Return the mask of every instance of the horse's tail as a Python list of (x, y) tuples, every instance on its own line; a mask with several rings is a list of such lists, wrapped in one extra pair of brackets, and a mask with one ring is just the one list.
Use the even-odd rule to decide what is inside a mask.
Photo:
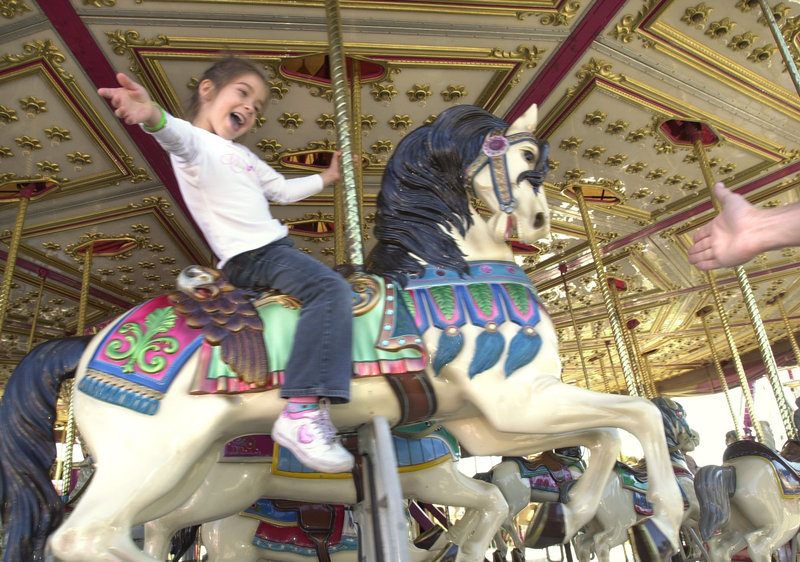
[(44, 559), (44, 550), (47, 537), (61, 523), (64, 513), (64, 506), (50, 479), (50, 471), (56, 456), (53, 428), (56, 412), (56, 404), (62, 382), (72, 377), (91, 336), (58, 339), (43, 343), (26, 355), (9, 378), (0, 407), (0, 500), (6, 545), (3, 562), (26, 562)]
[(736, 473), (734, 467), (726, 466), (707, 465), (700, 468), (695, 476), (694, 483), (695, 490), (700, 508), (700, 530), (703, 541), (707, 541), (716, 530), (720, 529), (729, 522), (731, 513), (730, 500), (735, 492), (736, 484)]

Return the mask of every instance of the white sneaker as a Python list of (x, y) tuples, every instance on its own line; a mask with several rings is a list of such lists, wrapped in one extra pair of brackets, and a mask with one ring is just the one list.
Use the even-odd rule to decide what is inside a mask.
[(343, 447), (337, 435), (337, 431), (330, 419), (328, 408), (328, 400), (322, 398), (318, 409), (291, 414), (284, 410), (274, 424), (271, 435), (273, 440), (293, 453), (307, 467), (320, 472), (329, 473), (338, 473), (351, 471), (354, 465), (354, 456)]

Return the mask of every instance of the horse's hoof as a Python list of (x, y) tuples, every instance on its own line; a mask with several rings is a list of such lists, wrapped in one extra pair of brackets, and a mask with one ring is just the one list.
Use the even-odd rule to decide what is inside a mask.
[(454, 543), (449, 543), (431, 562), (455, 562), (457, 557), (458, 551), (459, 550), (458, 545), (452, 544)]
[(415, 538), (413, 542), (415, 547), (425, 550), (429, 550), (439, 538), (444, 531), (444, 528), (438, 525), (435, 525), (428, 530), (422, 533)]
[(563, 504), (556, 502), (542, 502), (536, 509), (532, 520), (527, 529), (524, 541), (525, 546), (529, 548), (544, 548), (555, 545), (562, 544), (566, 538), (566, 530), (564, 518)]
[(633, 526), (629, 530), (629, 537), (632, 547), (634, 553), (634, 557), (637, 562), (666, 562), (676, 552), (668, 539), (650, 517)]
[(506, 558), (505, 554), (498, 550), (494, 550), (492, 557), (492, 562), (506, 562)]
[(519, 549), (518, 548), (514, 548), (511, 552), (511, 558), (512, 562), (525, 562), (525, 556), (523, 552)]

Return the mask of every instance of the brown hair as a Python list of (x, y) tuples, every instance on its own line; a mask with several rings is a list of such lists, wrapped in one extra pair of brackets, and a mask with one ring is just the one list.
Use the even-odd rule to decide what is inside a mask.
[[(240, 76), (251, 73), (260, 77), (265, 84), (268, 84), (266, 79), (261, 70), (252, 63), (248, 61), (233, 56), (229, 56), (218, 61), (208, 68), (199, 80), (198, 84), (207, 79), (211, 81), (218, 90), (231, 82)], [(188, 108), (186, 112), (186, 119), (192, 121), (196, 116), (199, 110), (201, 102), (199, 94), (199, 89), (197, 87), (192, 94)]]

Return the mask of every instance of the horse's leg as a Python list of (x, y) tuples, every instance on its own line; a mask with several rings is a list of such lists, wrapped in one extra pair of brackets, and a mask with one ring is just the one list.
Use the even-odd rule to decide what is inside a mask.
[[(475, 404), (503, 404), (503, 408), (482, 408), (489, 424), (499, 432), (514, 433), (541, 431), (547, 428), (557, 428), (558, 433), (581, 432), (588, 429), (616, 427), (627, 431), (636, 437), (641, 445), (648, 464), (648, 500), (653, 504), (654, 514), (648, 532), (652, 537), (655, 532), (662, 534), (672, 551), (677, 550), (679, 529), (683, 510), (682, 498), (673, 471), (668, 452), (661, 413), (652, 402), (643, 398), (599, 393), (561, 383), (556, 377), (541, 377), (532, 381), (530, 385), (506, 385), (495, 376), (474, 377), (472, 386), (461, 388)], [(567, 537), (572, 536), (593, 514), (604, 479), (608, 476), (613, 462), (601, 446), (592, 450), (592, 460), (570, 495), (571, 501), (563, 507)], [(564, 446), (572, 443), (563, 443), (555, 446)]]
[(567, 541), (592, 518), (600, 503), (604, 487), (621, 447), (621, 442), (617, 431), (610, 426), (577, 430), (570, 433), (544, 434), (519, 433), (513, 434), (498, 432), (487, 420), (480, 418), (473, 418), (468, 420), (447, 421), (445, 425), (464, 447), (474, 454), (526, 455), (551, 449), (572, 445), (585, 447), (590, 450), (591, 460), (584, 473), (570, 491), (568, 504), (563, 504), (564, 526), (562, 537), (555, 537), (550, 544)]
[(237, 514), (269, 492), (272, 476), (270, 462), (233, 463), (216, 462), (190, 499), (178, 508), (159, 518), (145, 523), (145, 553), (161, 560), (166, 559), (172, 535), (182, 528), (224, 518), (230, 515)]
[(201, 526), (201, 532), (202, 542), (208, 552), (208, 559), (217, 562), (256, 562), (260, 560), (268, 560), (267, 550), (258, 548), (252, 544), (253, 538), (259, 523), (257, 519), (246, 517), (236, 514), (222, 519), (206, 523)]
[(431, 468), (418, 471), (400, 473), (401, 486), (406, 497), (412, 497), (429, 503), (459, 506), (466, 508), (466, 514), (448, 530), (448, 536), (455, 544), (459, 545), (458, 562), (482, 562), (492, 537), (508, 514), (508, 506), (499, 489), (494, 485), (468, 477), (459, 471), (455, 462), (447, 460)]
[(92, 482), (68, 519), (50, 538), (49, 544), (54, 555), (65, 562), (84, 562), (110, 560), (150, 561), (155, 560), (139, 550), (130, 538), (130, 527), (162, 515), (182, 504), (204, 478), (224, 440), (220, 436), (228, 411), (236, 405), (225, 397), (191, 397), (184, 393), (190, 381), (185, 379), (163, 398), (158, 415), (148, 416), (100, 401), (76, 391), (73, 397), (77, 424), (96, 462), (96, 471)]

